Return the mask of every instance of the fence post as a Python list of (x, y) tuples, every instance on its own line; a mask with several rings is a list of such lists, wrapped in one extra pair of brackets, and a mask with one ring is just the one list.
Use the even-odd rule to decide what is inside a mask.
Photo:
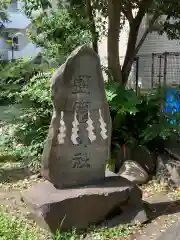
[(151, 73), (151, 88), (153, 88), (154, 82), (154, 58), (155, 54), (153, 52), (152, 55), (152, 60)]
[(161, 74), (162, 60), (162, 55), (160, 53), (159, 60), (159, 86), (161, 86)]
[(164, 55), (164, 76), (163, 83), (164, 89), (166, 87), (166, 83), (167, 69), (167, 58), (168, 52), (165, 52)]
[(138, 85), (139, 71), (139, 57), (136, 57), (136, 95), (138, 95)]

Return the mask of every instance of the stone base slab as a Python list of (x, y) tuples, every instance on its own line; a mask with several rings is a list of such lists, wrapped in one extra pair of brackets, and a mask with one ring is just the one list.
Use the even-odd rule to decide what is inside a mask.
[(126, 211), (128, 205), (137, 207), (141, 202), (142, 194), (140, 189), (136, 185), (121, 177), (117, 176), (111, 176), (105, 178), (104, 182), (92, 186), (69, 189), (56, 189), (50, 182), (46, 181), (37, 184), (30, 189), (25, 191), (23, 194), (22, 200), (30, 206), (31, 210), (30, 217), (37, 222), (40, 226), (45, 228), (54, 233), (58, 230), (65, 231), (73, 228), (80, 229), (84, 229), (92, 225), (97, 224), (121, 214)]

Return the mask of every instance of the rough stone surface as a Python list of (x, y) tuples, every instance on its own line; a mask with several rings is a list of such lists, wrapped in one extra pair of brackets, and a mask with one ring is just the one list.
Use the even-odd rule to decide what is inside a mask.
[(99, 57), (92, 49), (84, 45), (78, 48), (69, 56), (67, 60), (54, 74), (52, 78), (52, 98), (54, 109), (53, 115), (50, 126), (49, 131), (42, 158), (42, 175), (51, 182), (58, 188), (64, 188), (81, 185), (88, 184), (105, 178), (105, 172), (106, 162), (110, 156), (111, 128), (111, 121), (108, 103), (107, 103)]
[(141, 184), (146, 183), (148, 179), (148, 175), (146, 171), (141, 167), (141, 165), (136, 162), (130, 160), (126, 160), (123, 165), (120, 170), (119, 169), (118, 175), (127, 179), (132, 182), (136, 183), (137, 184)]
[(167, 140), (165, 141), (164, 146), (164, 147), (169, 149), (170, 150), (175, 154), (179, 156), (180, 156), (180, 147), (179, 149), (180, 144), (180, 140), (179, 136), (175, 136), (171, 137)]
[(127, 210), (127, 206), (135, 206), (141, 202), (141, 190), (134, 184), (125, 179), (118, 176), (106, 177), (105, 181), (93, 186), (70, 189), (56, 189), (51, 183), (47, 181), (40, 183), (23, 193), (23, 200), (31, 207), (32, 211), (31, 216), (37, 223), (55, 233), (56, 229), (67, 230), (72, 228), (81, 229), (86, 228), (90, 225), (99, 223), (105, 220), (110, 219), (122, 212), (122, 209)]
[(165, 154), (159, 154), (157, 158), (156, 176), (157, 180), (160, 182), (167, 182), (175, 187), (180, 187), (180, 161), (178, 160), (173, 159), (172, 157), (167, 154), (163, 153)]
[(172, 138), (171, 138), (165, 142), (164, 147), (165, 147), (165, 151), (169, 153), (171, 156), (180, 161), (180, 137), (179, 139), (177, 135), (176, 137)]
[(156, 160), (154, 156), (149, 151), (146, 147), (142, 146), (138, 146), (135, 148), (134, 149), (132, 153), (132, 160), (135, 161), (141, 165), (141, 167), (149, 173), (147, 174), (153, 174), (155, 170), (155, 162)]

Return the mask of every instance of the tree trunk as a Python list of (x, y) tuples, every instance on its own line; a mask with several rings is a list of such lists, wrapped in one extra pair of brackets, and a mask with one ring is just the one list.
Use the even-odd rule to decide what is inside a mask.
[(122, 70), (122, 82), (125, 86), (126, 85), (131, 69), (132, 65), (137, 54), (140, 48), (144, 42), (147, 36), (151, 30), (156, 20), (157, 20), (159, 16), (158, 9), (154, 14), (153, 18), (152, 19), (149, 24), (149, 26), (145, 31), (138, 43), (137, 42), (137, 38), (140, 26), (142, 20), (136, 23), (135, 21), (135, 23), (136, 25), (131, 24), (130, 26), (130, 30), (129, 35), (127, 49), (125, 58)]
[(131, 69), (135, 56), (136, 45), (137, 39), (139, 28), (140, 27), (137, 27), (132, 24), (130, 27), (129, 35), (128, 40), (127, 48), (125, 57), (122, 69), (122, 81), (123, 85), (126, 85)]
[(87, 15), (89, 19), (90, 24), (90, 28), (92, 40), (92, 45), (94, 50), (98, 55), (98, 31), (97, 33), (96, 28), (95, 21), (93, 15), (93, 11), (91, 3), (91, 0), (86, 0), (86, 5)]
[(109, 69), (112, 76), (115, 81), (120, 81), (120, 83), (122, 79), (120, 62), (119, 55), (119, 42), (120, 26), (121, 6), (121, 1), (119, 0), (108, 0), (108, 42), (107, 46), (108, 58), (108, 69)]

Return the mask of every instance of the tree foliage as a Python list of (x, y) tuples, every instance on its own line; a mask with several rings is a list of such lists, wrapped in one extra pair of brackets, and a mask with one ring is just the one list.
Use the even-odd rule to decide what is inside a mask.
[[(33, 41), (44, 49), (44, 53), (49, 59), (53, 58), (58, 59), (59, 64), (77, 45), (87, 42), (92, 41), (94, 49), (101, 34), (107, 34), (108, 40), (108, 58), (109, 68), (115, 80), (121, 80), (125, 85), (134, 58), (147, 35), (151, 31), (153, 26), (162, 14), (166, 14), (166, 18), (160, 30), (162, 34), (165, 30), (170, 38), (178, 38), (179, 34), (178, 29), (178, 22), (173, 23), (172, 28), (170, 20), (173, 14), (175, 20), (179, 16), (179, 12), (175, 12), (175, 2), (166, 0), (157, 1), (141, 0), (127, 1), (111, 0), (105, 1), (99, 0), (83, 1), (77, 0), (59, 1), (59, 7), (55, 10), (48, 1), (41, 0), (25, 0), (25, 12), (32, 20), (32, 29), (29, 34)], [(17, 153), (24, 158), (30, 157), (32, 163), (36, 164), (41, 155), (44, 142), (47, 132), (52, 112), (52, 108), (50, 92), (50, 79), (52, 71), (46, 66), (46, 71), (44, 71), (44, 66), (36, 66), (26, 63), (13, 62), (5, 66), (2, 66), (0, 77), (0, 104), (20, 104), (22, 107), (20, 115), (12, 123), (11, 131), (13, 135), (4, 134), (1, 137), (5, 139), (0, 141), (0, 148), (3, 148), (5, 152), (10, 148), (13, 153)], [(159, 109), (160, 101), (159, 91), (156, 93), (152, 92), (143, 96), (138, 96), (131, 90), (127, 90), (118, 83), (111, 83), (105, 87), (109, 104), (113, 122), (112, 145), (123, 144), (132, 141), (138, 144), (152, 144), (154, 149), (155, 140), (163, 139), (169, 136), (173, 133), (179, 132), (179, 121), (177, 125), (173, 125), (166, 120), (175, 117), (162, 114)], [(125, 24), (125, 20), (129, 22), (129, 34), (127, 50), (123, 66), (120, 66), (119, 59), (119, 35)], [(139, 43), (136, 38), (144, 16), (148, 13), (152, 15), (149, 26), (145, 31)], [(107, 18), (109, 19), (108, 25), (108, 29), (105, 27)], [(39, 14), (33, 14), (34, 11), (39, 11)], [(136, 15), (132, 14), (136, 8)], [(38, 32), (33, 31), (34, 26)], [(93, 22), (91, 26), (90, 22), (91, 18)], [(179, 115), (176, 120), (180, 120)]]
[(3, 23), (7, 21), (8, 21), (8, 16), (6, 12), (6, 11), (8, 4), (12, 1), (10, 0), (0, 0), (0, 30), (3, 26)]
[[(47, 2), (36, 0), (30, 1), (28, 0), (25, 6), (25, 10), (26, 14), (32, 18), (32, 28), (29, 32), (30, 37), (38, 46), (43, 47), (44, 55), (48, 57), (48, 59), (54, 59), (58, 60), (58, 63), (62, 63), (67, 55), (78, 46), (85, 43), (89, 43), (90, 41), (89, 23), (84, 12), (82, 10), (82, 5), (76, 5), (72, 6), (69, 4), (59, 3), (57, 9), (52, 8), (51, 4)], [(37, 10), (40, 12), (34, 18), (33, 11)], [(37, 28), (37, 33), (32, 29)], [(43, 6), (41, 3), (43, 2)], [(36, 2), (36, 4), (33, 3)]]
[[(108, 59), (108, 67), (114, 79), (121, 82), (125, 85), (127, 82), (134, 59), (147, 36), (153, 29), (154, 25), (163, 14), (167, 18), (161, 23), (160, 34), (166, 32), (171, 39), (179, 39), (180, 35), (180, 2), (176, 0), (120, 0), (82, 0), (59, 0), (58, 3), (60, 7), (56, 10), (52, 10), (51, 1), (33, 0), (23, 0), (27, 3), (25, 5), (26, 13), (30, 16), (33, 10), (41, 10), (45, 14), (34, 21), (34, 26), (38, 27), (39, 30), (38, 37), (34, 36), (31, 38), (40, 45), (43, 46), (51, 52), (50, 56), (61, 55), (64, 49), (65, 55), (75, 47), (81, 43), (88, 42), (88, 38), (91, 36), (92, 45), (96, 52), (98, 52), (98, 48), (97, 44), (102, 33), (107, 35), (108, 43), (107, 51)], [(124, 59), (123, 66), (120, 65), (119, 56), (121, 55), (119, 47), (119, 36), (123, 28), (127, 22), (129, 23), (128, 40), (126, 53)], [(148, 25), (140, 39), (138, 37), (139, 29), (146, 14), (150, 14), (151, 18)], [(108, 27), (105, 25), (108, 21)]]

